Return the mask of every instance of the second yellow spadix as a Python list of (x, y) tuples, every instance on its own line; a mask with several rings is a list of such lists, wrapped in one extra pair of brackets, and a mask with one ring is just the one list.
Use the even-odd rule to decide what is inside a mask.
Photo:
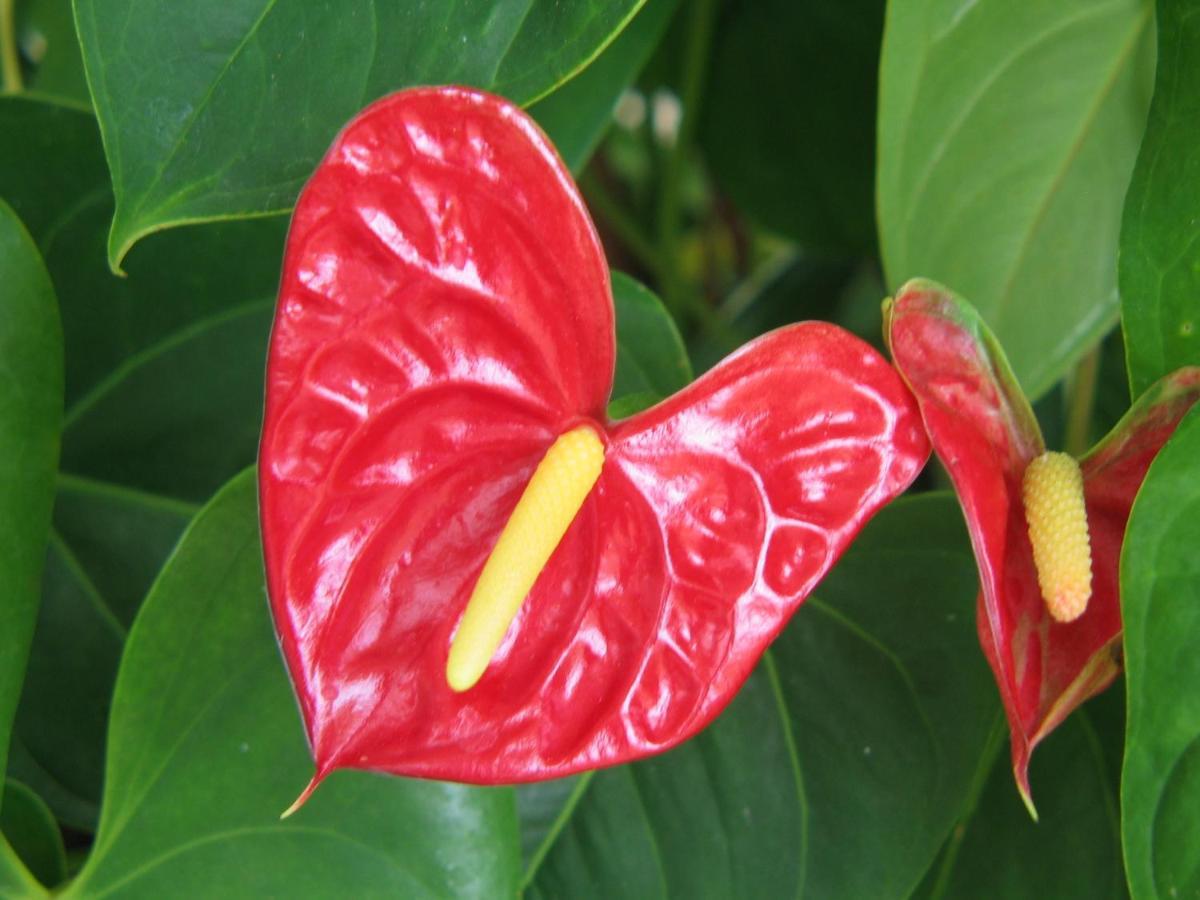
[(1082, 477), (1078, 463), (1068, 454), (1047, 451), (1032, 461), (1023, 476), (1023, 499), (1036, 571), (1043, 598), (1052, 617), (1059, 622), (1070, 622), (1085, 613), (1092, 590), (1092, 572), (1089, 534)]
[(450, 648), (446, 672), (447, 682), (454, 691), (466, 691), (480, 679), (502, 641), (506, 631), (600, 475), (604, 459), (604, 444), (593, 428), (583, 425), (561, 435), (550, 447), (533, 474), (485, 564), (471, 596)]

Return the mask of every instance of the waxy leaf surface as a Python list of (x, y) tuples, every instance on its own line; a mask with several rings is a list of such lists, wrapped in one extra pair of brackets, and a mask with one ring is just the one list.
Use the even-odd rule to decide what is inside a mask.
[(0, 774), (5, 771), (14, 715), (21, 692), (38, 608), (42, 567), (49, 530), (62, 420), (63, 374), (62, 333), (54, 290), (34, 242), (11, 208), (0, 199), (0, 379)]
[(1200, 222), (1200, 144), (1195, 137), (1200, 116), (1200, 4), (1193, 0), (1159, 0), (1157, 22), (1158, 44), (1157, 75), (1147, 126), (1126, 200), (1120, 240), (1120, 278), (1122, 319), (1132, 393), (1136, 397), (1157, 379), (1181, 366), (1200, 364)]
[(1033, 398), (1043, 394), (1088, 347), (1113, 325), (1118, 313), (1116, 266), (1120, 212), (1145, 122), (1153, 64), (1153, 0), (1077, 0), (1016, 4), (1003, 0), (956, 3), (914, 0), (889, 4), (881, 62), (876, 193), (882, 256), (891, 289), (914, 277), (933, 277), (970, 297), (1006, 349), (1018, 379)]
[(278, 815), (310, 767), (303, 735), (270, 628), (264, 593), (253, 472), (231, 481), (197, 517), (162, 572), (131, 631), (122, 660), (113, 703), (100, 828), (86, 866), (61, 896), (72, 898), (194, 896), (323, 896), (512, 897), (518, 873), (515, 816), (511, 792), (393, 779), (362, 773), (340, 774), (305, 810), (283, 823)]
[(460, 83), (493, 89), (523, 103), (538, 99), (590, 61), (641, 6), (639, 0), (510, 0), (485, 4), (455, 0), (416, 4), (353, 0), (327, 5), (288, 0), (230, 0), (181, 8), (168, 0), (78, 0), (76, 14), (86, 67), (106, 145), (117, 203), (109, 245), (109, 260), (116, 267), (136, 240), (154, 230), (185, 222), (286, 211), (341, 124), (365, 104), (392, 90), (417, 84)]
[(285, 224), (280, 220), (220, 224), (157, 235), (130, 255), (127, 279), (110, 275), (103, 247), (114, 204), (97, 127), (92, 115), (44, 100), (0, 97), (0, 191), (29, 222), (59, 296), (66, 356), (63, 449), (50, 545), (45, 558), (42, 605), (13, 747), (13, 771), (47, 800), (62, 819), (79, 829), (95, 828), (107, 713), (123, 637), (148, 587), (199, 502), (254, 459), (261, 406), (263, 363)]
[[(727, 703), (772, 638), (870, 515), (911, 481), (929, 452), (910, 399), (896, 375), (868, 345), (832, 326), (812, 322), (767, 334), (664, 403), (610, 426), (606, 417), (616, 351), (606, 263), (583, 205), (553, 149), (520, 111), (495, 97), (456, 88), (399, 93), (373, 106), (347, 127), (302, 195), (293, 221), (272, 342), (260, 473), (267, 570), (275, 617), (317, 759), (318, 777), (345, 765), (481, 782), (551, 777), (664, 749), (698, 730)], [(588, 422), (607, 442), (605, 470), (537, 582), (480, 684), (460, 695), (450, 691), (444, 676), (448, 644), (480, 570), (531, 473), (555, 437)]]
[(1122, 782), (1122, 835), (1131, 891), (1135, 898), (1190, 897), (1200, 892), (1200, 866), (1196, 838), (1200, 831), (1200, 658), (1195, 652), (1200, 636), (1200, 562), (1196, 550), (1200, 519), (1200, 485), (1196, 477), (1196, 462), (1200, 457), (1200, 414), (1193, 409), (1153, 463), (1132, 511), (1122, 559), (1122, 609), (1124, 617), (1129, 716)]

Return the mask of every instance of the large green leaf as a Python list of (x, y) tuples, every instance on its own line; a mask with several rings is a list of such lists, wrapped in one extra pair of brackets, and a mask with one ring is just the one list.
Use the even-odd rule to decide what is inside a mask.
[(1020, 381), (1031, 395), (1041, 395), (1117, 317), (1116, 260), (1121, 207), (1145, 122), (1153, 60), (1153, 6), (1151, 0), (1065, 0), (1037, 3), (984, 0), (968, 3), (914, 0), (889, 4), (881, 66), (877, 190), (881, 248), (890, 287), (918, 275), (937, 279), (970, 298), (998, 336)]
[(57, 822), (45, 803), (25, 785), (10, 779), (4, 783), (4, 801), (0, 809), (0, 831), (28, 871), (45, 886), (55, 886), (66, 878), (66, 857), (61, 834)]
[(873, 193), (877, 69), (884, 14), (884, 0), (829, 3), (824, 0), (759, 0), (726, 5), (717, 30), (700, 137), (715, 177), (744, 211), (768, 226), (808, 246), (869, 252), (875, 244)]
[(1040, 815), (1038, 823), (1032, 821), (1014, 786), (1005, 730), (1001, 719), (996, 755), (983, 759), (993, 763), (977, 802), (953, 833), (943, 854), (916, 895), (921, 900), (986, 898), (1022, 900), (1033, 896), (1085, 900), (1126, 897), (1119, 841), (1115, 771), (1109, 768), (1090, 713), (1081, 710), (1056, 731), (1039, 748), (1032, 761), (1031, 776)]
[(514, 893), (519, 853), (513, 795), (510, 789), (481, 789), (347, 772), (331, 778), (303, 810), (282, 823), (278, 816), (311, 775), (312, 765), (293, 698), (274, 638), (265, 600), (254, 474), (250, 470), (232, 481), (197, 517), (151, 591), (133, 627), (121, 663), (111, 717), (102, 818), (91, 857), (63, 896), (90, 897), (119, 892), (122, 897), (204, 896), (247, 897), (294, 895), (313, 896), (500, 897)]
[(1121, 560), (1122, 604), (1129, 715), (1122, 781), (1122, 834), (1130, 887), (1135, 898), (1200, 896), (1200, 854), (1197, 850), (1200, 827), (1200, 654), (1200, 558), (1196, 553), (1200, 527), (1200, 479), (1196, 475), (1200, 454), (1200, 410), (1191, 411), (1152, 464), (1131, 513)]
[(953, 498), (930, 495), (893, 504), (875, 519), (770, 650), (769, 655), (721, 718), (698, 737), (662, 757), (589, 775), (586, 788), (576, 791), (526, 874), (531, 896), (723, 896), (903, 897), (917, 885), (963, 806), (999, 704), (979, 650), (974, 627), (975, 566)]
[(680, 0), (648, 0), (639, 13), (608, 47), (582, 72), (530, 107), (528, 111), (548, 134), (565, 163), (575, 174), (581, 171), (612, 120), (612, 114), (622, 93), (634, 80), (663, 35)]
[(1147, 126), (1126, 200), (1119, 256), (1123, 322), (1132, 395), (1137, 397), (1157, 379), (1183, 365), (1200, 363), (1200, 217), (1200, 145), (1197, 141), (1197, 124), (1200, 120), (1200, 3), (1195, 0), (1158, 0), (1158, 57), (1156, 83)]
[[(672, 318), (659, 298), (631, 277), (616, 271), (611, 276), (616, 319), (617, 355), (612, 398), (619, 402), (640, 396), (661, 399), (681, 389), (692, 379), (691, 368), (682, 339)], [(624, 415), (633, 411), (623, 402)]]
[(199, 502), (254, 459), (261, 405), (263, 360), (285, 222), (266, 220), (183, 230), (155, 237), (130, 256), (127, 280), (111, 276), (104, 247), (113, 204), (95, 122), (90, 115), (45, 102), (8, 98), (0, 101), (0, 151), (0, 192), (28, 217), (60, 296), (67, 357), (63, 467), (54, 514), (55, 533), (46, 562), (43, 605), (20, 713), (14, 771), (48, 800), (62, 819), (79, 828), (94, 827), (101, 777), (106, 714), (124, 634), (146, 589)]
[(77, 0), (75, 7), (88, 76), (104, 136), (117, 202), (107, 255), (115, 268), (138, 238), (167, 226), (212, 219), (286, 211), (339, 128), (368, 102), (393, 90), (417, 84), (456, 83), (485, 87), (523, 103), (537, 99), (578, 71), (613, 38), (644, 0), (504, 0), (487, 4), (462, 0), (414, 4), (353, 0), (329, 5), (295, 0), (238, 0), (181, 6), (168, 0)]
[(21, 691), (37, 613), (43, 560), (49, 529), (58, 457), (63, 398), (63, 353), (62, 334), (54, 289), (33, 241), (12, 209), (0, 200), (0, 380), (0, 774), (5, 770), (14, 714)]

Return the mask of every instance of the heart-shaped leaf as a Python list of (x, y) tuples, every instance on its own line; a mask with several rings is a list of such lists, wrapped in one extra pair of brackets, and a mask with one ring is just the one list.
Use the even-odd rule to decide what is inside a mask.
[(53, 286), (31, 237), (10, 207), (0, 200), (0, 282), (3, 286), (3, 309), (0, 318), (0, 566), (0, 772), (4, 772), (14, 714), (20, 694), (37, 613), (43, 559), (49, 529), (62, 419), (63, 375), (62, 331)]
[(253, 472), (246, 472), (221, 491), (192, 524), (146, 600), (127, 641), (116, 686), (107, 751), (104, 803), (99, 832), (85, 867), (61, 896), (79, 898), (119, 893), (123, 896), (329, 896), (496, 897), (514, 894), (518, 852), (512, 792), (387, 778), (360, 773), (340, 775), (303, 812), (283, 823), (278, 815), (308, 771), (308, 754), (271, 631), (265, 602)]
[(881, 248), (889, 282), (893, 289), (912, 277), (933, 277), (971, 298), (1005, 347), (1017, 377), (1032, 398), (1044, 393), (1116, 320), (1118, 302), (1115, 264), (1121, 208), (1144, 125), (1153, 53), (1153, 0), (1121, 0), (1109, 4), (1083, 0), (1028, 4), (991, 0), (960, 4), (915, 0), (889, 4), (880, 74), (877, 192)]
[(1131, 892), (1135, 898), (1190, 897), (1200, 892), (1200, 859), (1195, 839), (1200, 830), (1200, 658), (1195, 651), (1200, 638), (1200, 561), (1196, 555), (1197, 524), (1200, 520), (1200, 484), (1196, 477), (1196, 462), (1200, 457), (1200, 410), (1190, 412), (1152, 464), (1131, 513), (1121, 563), (1125, 658), (1128, 687), (1129, 718), (1121, 790), (1122, 834)]
[(523, 103), (538, 99), (580, 69), (612, 39), (645, 0), (505, 0), (494, 5), (452, 0), (427, 5), (387, 4), (356, 0), (326, 6), (274, 0), (226, 0), (218, 6), (200, 5), (183, 14), (170, 0), (80, 0), (75, 6), (83, 53), (113, 175), (117, 206), (109, 241), (109, 261), (116, 268), (135, 241), (151, 231), (184, 222), (286, 211), (340, 125), (362, 106), (390, 91), (417, 84), (458, 83), (490, 88)]
[[(552, 149), (519, 111), (495, 96), (453, 88), (409, 91), (376, 103), (344, 130), (302, 196), (292, 223), (270, 358), (261, 476), (267, 571), (276, 621), (305, 715), (320, 777), (347, 766), (482, 782), (547, 778), (664, 749), (696, 731), (728, 702), (764, 648), (870, 515), (912, 480), (928, 452), (910, 397), (877, 352), (836, 327), (812, 322), (767, 334), (658, 407), (609, 426), (605, 414), (614, 364), (613, 315), (604, 258), (580, 200)], [(558, 436), (583, 425), (605, 443), (603, 471), (542, 574), (490, 670), (468, 692), (453, 691), (445, 675), (447, 647), (476, 580), (533, 468)]]
[(1159, 0), (1157, 7), (1158, 51), (1156, 84), (1148, 122), (1125, 204), (1119, 257), (1122, 318), (1132, 394), (1137, 397), (1156, 380), (1179, 366), (1200, 364), (1200, 315), (1196, 306), (1200, 290), (1200, 221), (1195, 213), (1200, 204), (1200, 147), (1196, 142), (1195, 126), (1200, 110), (1200, 21), (1194, 0)]
[(660, 758), (586, 775), (526, 871), (527, 896), (836, 896), (905, 897), (917, 884), (960, 812), (998, 710), (973, 625), (974, 562), (952, 498), (940, 495), (898, 501), (879, 513), (779, 639), (728, 710), (704, 733)]

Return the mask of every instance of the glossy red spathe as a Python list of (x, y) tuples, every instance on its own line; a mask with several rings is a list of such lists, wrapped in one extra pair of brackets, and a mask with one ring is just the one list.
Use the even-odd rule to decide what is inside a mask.
[(973, 307), (937, 283), (917, 279), (905, 285), (885, 310), (885, 329), (895, 365), (916, 395), (934, 450), (951, 476), (966, 518), (980, 574), (977, 620), (981, 646), (997, 681), (1010, 728), (1014, 778), (1027, 807), (1035, 813), (1027, 773), (1033, 748), (1080, 704), (1109, 685), (1120, 671), (1121, 631), (1118, 564), (1130, 508), (1151, 461), (1200, 394), (1200, 369), (1185, 368), (1165, 377), (1141, 397), (1107, 437), (1080, 460), (1092, 556), (1092, 595), (1084, 615), (1068, 624), (1055, 621), (1048, 612), (1039, 588), (1022, 499), (1022, 479), (1029, 463), (1046, 449), (1038, 423), (996, 340)]
[[(576, 188), (544, 136), (521, 111), (499, 98), (463, 88), (406, 91), (377, 102), (346, 127), (300, 197), (290, 232), (270, 352), (259, 478), (267, 578), (273, 614), (321, 778), (341, 766), (481, 783), (534, 780), (628, 760), (672, 746), (702, 728), (733, 697), (764, 649), (874, 511), (910, 484), (930, 452), (915, 404), (895, 372), (871, 347), (830, 324), (799, 324), (765, 335), (659, 406), (619, 423), (605, 420), (615, 360), (613, 311), (604, 255)], [(580, 423), (592, 423), (607, 446), (602, 473), (476, 686), (458, 694), (446, 684), (446, 655), (473, 585), (534, 467), (556, 437)]]

